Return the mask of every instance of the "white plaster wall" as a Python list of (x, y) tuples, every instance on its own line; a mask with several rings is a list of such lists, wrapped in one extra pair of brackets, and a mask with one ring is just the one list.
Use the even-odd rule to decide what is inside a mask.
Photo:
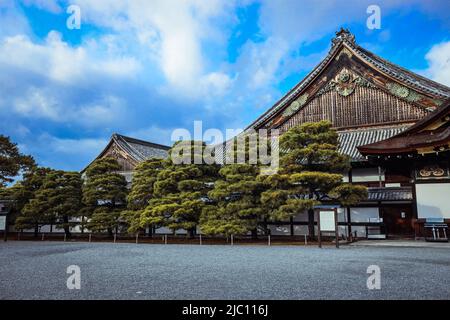
[(369, 218), (379, 218), (379, 208), (370, 208), (356, 207), (352, 207), (354, 208), (350, 208), (351, 216), (351, 221), (354, 222), (369, 222)]
[(417, 202), (418, 218), (439, 218), (450, 219), (450, 183), (429, 183), (425, 184), (416, 184), (416, 196)]
[[(356, 168), (352, 170), (352, 181), (355, 182), (364, 182), (375, 181), (379, 181), (379, 179), (378, 168)], [(381, 178), (383, 182), (385, 179), (384, 173), (382, 170), (382, 174)]]

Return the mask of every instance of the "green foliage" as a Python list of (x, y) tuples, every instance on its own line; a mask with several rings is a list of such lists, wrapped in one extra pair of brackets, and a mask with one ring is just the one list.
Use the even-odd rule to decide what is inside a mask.
[[(67, 172), (58, 170), (43, 169), (46, 171), (41, 171), (42, 175), (34, 175), (33, 179), (37, 184), (38, 180), (40, 185), (35, 191), (30, 201), (23, 206), (22, 213), (17, 220), (16, 227), (22, 228), (51, 223), (55, 223), (65, 230), (66, 234), (70, 235), (69, 226), (70, 217), (77, 217), (82, 205), (81, 200), (82, 195), (81, 190), (82, 182), (80, 173), (74, 172)], [(27, 180), (24, 180), (24, 184), (27, 185)]]
[(330, 191), (329, 196), (334, 199), (336, 199), (344, 206), (351, 206), (359, 203), (362, 199), (366, 199), (368, 194), (366, 186), (358, 185), (354, 185), (347, 183), (343, 183)]
[(9, 183), (14, 181), (14, 177), (18, 175), (22, 171), (28, 171), (32, 169), (35, 165), (34, 159), (30, 156), (25, 155), (21, 154), (16, 143), (11, 143), (10, 138), (0, 134), (0, 187), (2, 187)]
[(322, 121), (315, 123), (306, 123), (292, 128), (280, 137), (280, 168), (277, 174), (269, 176), (261, 176), (257, 178), (268, 188), (261, 194), (261, 202), (268, 209), (273, 220), (283, 220), (296, 215), (305, 210), (310, 210), (315, 206), (324, 202), (333, 202), (346, 206), (356, 204), (367, 196), (367, 189), (362, 186), (355, 186), (343, 183), (343, 177), (341, 173), (347, 171), (350, 167), (350, 159), (346, 156), (339, 153), (338, 148), (338, 136), (336, 131), (332, 129), (330, 121)]
[[(209, 198), (213, 200), (215, 205), (207, 206), (203, 211), (201, 219), (201, 231), (207, 234), (222, 234), (226, 235), (237, 234), (244, 234), (250, 231), (255, 238), (257, 235), (258, 222), (265, 217), (266, 211), (261, 202), (260, 196), (264, 189), (263, 183), (257, 178), (261, 171), (262, 165), (259, 158), (252, 160), (252, 155), (258, 154), (259, 142), (263, 143), (257, 135), (244, 136), (244, 142), (239, 146), (239, 142), (236, 138), (233, 144), (233, 148), (235, 152), (235, 163), (240, 158), (246, 161), (242, 163), (227, 164), (219, 171), (221, 179), (216, 181), (214, 189), (208, 193)], [(265, 147), (270, 151), (270, 144)], [(265, 140), (268, 145), (270, 140)]]
[(141, 217), (143, 210), (147, 207), (149, 202), (154, 196), (154, 185), (157, 180), (157, 176), (159, 172), (164, 169), (164, 160), (158, 159), (150, 159), (141, 163), (134, 169), (131, 190), (127, 198), (127, 210), (122, 212), (121, 217), (128, 225), (128, 231), (132, 233), (136, 232), (142, 229), (141, 224)]
[[(170, 156), (168, 160), (164, 162), (164, 168), (157, 173), (157, 178), (153, 185), (153, 195), (146, 208), (142, 211), (140, 224), (142, 228), (148, 225), (153, 225), (157, 227), (165, 226), (173, 230), (182, 229), (188, 230), (191, 237), (194, 234), (201, 212), (208, 202), (207, 194), (212, 188), (218, 172), (218, 166), (214, 164), (209, 164), (204, 162), (202, 155), (206, 148), (205, 143), (194, 141), (176, 142), (170, 151)], [(185, 161), (180, 164), (180, 159)]]
[(148, 201), (153, 197), (154, 191), (154, 183), (156, 182), (158, 173), (164, 168), (163, 166), (164, 160), (158, 159), (151, 159), (143, 162), (136, 166), (133, 173), (132, 185), (131, 190), (127, 198), (128, 202), (128, 209), (144, 209), (148, 205)]
[(20, 214), (22, 209), (25, 204), (30, 199), (23, 198), (23, 187), (21, 183), (16, 183), (12, 186), (8, 187), (0, 187), (0, 199), (4, 200), (11, 201), (10, 205), (10, 210), (7, 217), (8, 221), (8, 225), (15, 224), (15, 221)]
[(127, 183), (125, 177), (118, 172), (121, 168), (118, 162), (114, 159), (110, 157), (95, 160), (86, 170), (86, 181), (83, 187), (83, 202), (88, 209), (86, 211), (89, 217), (89, 221), (86, 226), (91, 230), (96, 231), (102, 231), (106, 230), (111, 234), (114, 227), (118, 227), (119, 223), (120, 211), (123, 210), (126, 204), (127, 191)]
[(18, 229), (23, 229), (34, 228), (36, 235), (39, 226), (49, 222), (46, 215), (41, 211), (36, 211), (30, 210), (31, 202), (40, 188), (41, 188), (44, 183), (46, 177), (52, 170), (49, 168), (34, 167), (31, 171), (25, 173), (22, 180), (10, 188), (10, 193), (15, 202), (14, 210), (17, 215), (15, 222), (15, 227)]
[(95, 208), (87, 224), (87, 226), (91, 231), (96, 232), (104, 232), (106, 229), (111, 235), (114, 228), (118, 227), (119, 223), (119, 218), (121, 214), (121, 209), (108, 206), (100, 206)]

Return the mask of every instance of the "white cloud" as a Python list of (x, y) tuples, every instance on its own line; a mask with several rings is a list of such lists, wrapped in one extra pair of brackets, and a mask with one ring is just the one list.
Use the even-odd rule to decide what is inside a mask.
[(238, 64), (242, 66), (242, 71), (240, 76), (246, 78), (248, 81), (248, 86), (252, 89), (257, 89), (268, 86), (274, 79), (276, 72), (278, 73), (281, 62), (287, 51), (288, 47), (286, 43), (283, 40), (274, 38), (268, 38), (266, 41), (257, 43), (250, 41), (245, 44), (238, 62)]
[[(198, 83), (200, 79), (214, 78), (220, 70), (208, 70), (205, 62), (208, 58), (203, 53), (204, 42), (223, 40), (223, 30), (219, 29), (218, 19), (226, 20), (232, 15), (229, 9), (233, 7), (233, 1), (226, 2), (217, 0), (208, 1), (190, 0), (185, 1), (163, 0), (148, 1), (144, 0), (128, 1), (122, 0), (113, 2), (105, 0), (95, 1), (79, 0), (74, 2), (81, 6), (83, 18), (92, 23), (111, 28), (121, 33), (132, 32), (140, 44), (148, 49), (148, 56), (156, 60), (169, 85), (173, 88), (188, 96), (201, 96), (210, 89)], [(213, 87), (218, 83), (214, 81), (210, 82)], [(217, 23), (212, 23), (213, 19)]]
[[(33, 42), (25, 35), (18, 35), (10, 37), (6, 37), (0, 45), (0, 64), (11, 66), (47, 77), (53, 80), (65, 83), (79, 83), (88, 79), (95, 75), (104, 75), (110, 77), (130, 77), (135, 75), (139, 69), (139, 64), (133, 57), (111, 57), (99, 55), (91, 50), (90, 46), (73, 48), (61, 39), (61, 35), (57, 31), (52, 31), (48, 35), (43, 44), (37, 44)], [(93, 41), (90, 45), (94, 46)]]
[(30, 33), (30, 27), (28, 21), (19, 11), (16, 2), (12, 0), (2, 0), (0, 3), (0, 39), (7, 36), (11, 36), (20, 33)]
[(435, 81), (439, 82), (448, 86), (450, 86), (450, 41), (444, 42), (434, 45), (426, 55), (425, 57), (428, 62), (429, 67), (424, 73), (429, 77)]
[(29, 87), (27, 92), (24, 93), (24, 95), (16, 98), (13, 104), (15, 111), (22, 115), (26, 117), (47, 118), (55, 121), (59, 120), (61, 115), (57, 101), (43, 91), (33, 87)]
[(42, 119), (47, 119), (57, 123), (67, 123), (80, 125), (87, 128), (93, 128), (116, 123), (125, 117), (127, 109), (127, 103), (121, 98), (112, 95), (105, 95), (86, 103), (76, 104), (70, 101), (65, 101), (65, 95), (51, 88), (45, 87), (40, 88), (31, 86), (18, 97), (14, 98), (9, 105), (11, 105), (14, 112), (25, 118)]
[(100, 152), (107, 144), (108, 140), (104, 139), (92, 139), (88, 138), (78, 139), (67, 139), (59, 138), (47, 135), (42, 135), (40, 138), (41, 141), (45, 141), (47, 148), (51, 148), (54, 152), (71, 155), (76, 155), (88, 153), (90, 156), (94, 152)]
[(50, 12), (55, 13), (61, 13), (63, 9), (57, 0), (22, 0), (24, 5), (30, 6), (32, 5), (40, 9), (44, 9)]
[(47, 132), (44, 132), (38, 135), (34, 135), (31, 140), (23, 143), (19, 143), (19, 147), (22, 153), (31, 154), (37, 159), (39, 165), (51, 167), (56, 169), (73, 170), (80, 170), (94, 159), (108, 143), (108, 139), (100, 138), (59, 138)]

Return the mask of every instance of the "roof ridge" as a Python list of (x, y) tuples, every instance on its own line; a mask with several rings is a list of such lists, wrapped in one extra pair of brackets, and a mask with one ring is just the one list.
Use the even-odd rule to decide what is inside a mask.
[(135, 143), (153, 147), (161, 148), (166, 149), (170, 149), (170, 146), (168, 146), (152, 142), (135, 138), (131, 137), (116, 133), (114, 133), (112, 137), (116, 136), (117, 137), (124, 140), (128, 145), (129, 141), (131, 143)]
[[(362, 47), (357, 44), (353, 44), (355, 49), (359, 50), (370, 59), (375, 58), (385, 64), (401, 72), (405, 73), (405, 75), (411, 77), (415, 77), (424, 82), (428, 82), (434, 86), (439, 88), (440, 91), (448, 91), (443, 93), (441, 92), (435, 92), (435, 90), (425, 90), (422, 88), (425, 92), (432, 93), (443, 96), (450, 97), (450, 88), (444, 84), (435, 81), (410, 70), (409, 70), (404, 67), (386, 59)], [(407, 83), (417, 87), (416, 83), (407, 80), (403, 80)]]
[(321, 72), (323, 68), (331, 59), (342, 45), (343, 39), (342, 42), (334, 44), (330, 49), (328, 53), (308, 74), (304, 77), (291, 89), (285, 94), (276, 102), (264, 113), (258, 118), (249, 125), (244, 131), (248, 130), (271, 116), (278, 111), (277, 109), (282, 107), (284, 102), (289, 99), (300, 91), (307, 84)]

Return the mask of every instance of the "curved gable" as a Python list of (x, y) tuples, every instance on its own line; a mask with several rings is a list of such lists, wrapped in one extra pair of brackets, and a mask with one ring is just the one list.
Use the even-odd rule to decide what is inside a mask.
[(428, 114), (442, 104), (445, 98), (450, 97), (450, 88), (415, 74), (393, 64), (379, 57), (356, 45), (353, 35), (345, 30), (341, 30), (333, 40), (333, 44), (329, 53), (321, 63), (302, 81), (271, 108), (253, 123), (249, 128), (278, 128), (284, 131), (295, 125), (309, 121), (330, 120), (336, 128), (343, 129), (365, 126), (384, 125), (393, 125), (401, 123), (414, 123)]

